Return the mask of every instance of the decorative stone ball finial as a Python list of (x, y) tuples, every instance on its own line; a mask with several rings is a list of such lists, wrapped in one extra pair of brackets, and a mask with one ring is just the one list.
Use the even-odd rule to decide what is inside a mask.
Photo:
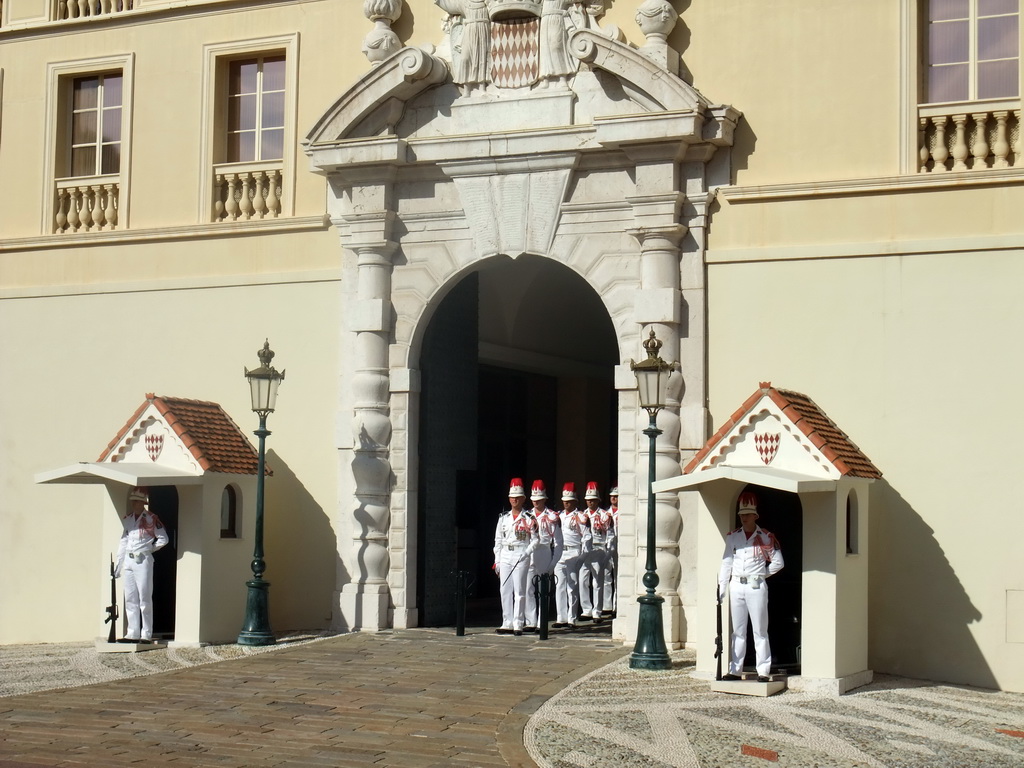
[(636, 22), (647, 39), (648, 43), (659, 42), (664, 43), (668, 35), (673, 29), (678, 19), (678, 14), (667, 0), (647, 0), (638, 8), (635, 18)]
[(374, 65), (378, 64), (400, 48), (401, 44), (396, 34), (391, 30), (391, 24), (401, 16), (402, 0), (364, 0), (363, 9), (366, 18), (375, 24), (374, 29), (364, 38), (363, 45), (361, 50)]

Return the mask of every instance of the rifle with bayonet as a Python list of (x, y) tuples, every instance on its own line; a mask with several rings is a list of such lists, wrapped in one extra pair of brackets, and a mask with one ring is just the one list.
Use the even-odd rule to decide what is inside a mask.
[(119, 617), (119, 612), (116, 591), (116, 586), (115, 567), (113, 557), (111, 557), (110, 566), (111, 590), (111, 602), (106, 608), (107, 617), (104, 622), (110, 624), (107, 643), (116, 643), (117, 621)]
[(716, 612), (716, 643), (715, 657), (717, 662), (716, 667), (716, 681), (722, 681), (723, 632), (722, 611), (723, 591), (720, 586), (716, 583), (716, 599), (717, 603)]

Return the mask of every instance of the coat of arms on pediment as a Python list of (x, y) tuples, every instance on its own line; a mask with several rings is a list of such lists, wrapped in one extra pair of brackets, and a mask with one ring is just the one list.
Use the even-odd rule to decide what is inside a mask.
[(577, 70), (579, 63), (568, 52), (568, 37), (572, 30), (591, 26), (591, 3), (566, 0), (434, 0), (448, 15), (446, 27), (448, 33), (452, 78), (468, 94), (481, 91), (489, 85), (499, 88), (521, 88), (549, 82), (563, 83)]

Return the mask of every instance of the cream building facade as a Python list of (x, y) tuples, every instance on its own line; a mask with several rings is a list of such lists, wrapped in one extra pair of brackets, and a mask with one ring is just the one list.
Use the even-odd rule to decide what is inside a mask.
[[(872, 0), (855, 4), (663, 2), (406, 2), (191, 3), (4, 0), (0, 22), (0, 176), (12, 191), (0, 209), (0, 328), (3, 388), (0, 517), (0, 643), (85, 639), (102, 633), (106, 564), (128, 485), (101, 473), (98, 486), (48, 483), (54, 469), (97, 458), (146, 393), (218, 403), (245, 433), (250, 415), (242, 372), (266, 337), (289, 372), (268, 427), (267, 558), (274, 628), (376, 629), (449, 622), (452, 570), (486, 568), (487, 538), (510, 475), (618, 485), (623, 509), (616, 638), (632, 641), (644, 558), (647, 446), (629, 363), (652, 328), (681, 367), (658, 425), (657, 478), (669, 486), (762, 381), (806, 394), (880, 473), (863, 485), (833, 471), (830, 508), (819, 486), (730, 469), (710, 491), (665, 490), (656, 497), (657, 558), (668, 643), (698, 647), (700, 669), (711, 671), (713, 553), (729, 528), (736, 498), (748, 483), (761, 487), (802, 566), (779, 594), (790, 627), (779, 652), (791, 669), (844, 690), (878, 671), (1024, 691), (1024, 584), (1014, 557), (995, 542), (1014, 514), (1012, 468), (999, 461), (1016, 431), (1014, 338), (1024, 321), (1012, 294), (1022, 275), (1019, 0)], [(243, 615), (245, 568), (236, 590), (202, 590), (201, 559), (227, 547), (226, 561), (244, 563), (253, 540), (252, 480), (211, 474), (201, 494), (177, 493), (176, 508), (217, 541), (182, 530), (178, 559), (193, 576), (173, 593), (180, 615)], [(232, 640), (229, 620), (174, 627), (177, 643)], [(238, 531), (216, 536), (218, 482), (238, 495)], [(840, 523), (851, 487), (859, 503), (853, 550)], [(831, 550), (822, 520), (836, 514)]]

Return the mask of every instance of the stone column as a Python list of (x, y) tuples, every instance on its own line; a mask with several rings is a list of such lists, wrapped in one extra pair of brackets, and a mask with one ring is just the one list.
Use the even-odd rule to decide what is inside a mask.
[[(356, 297), (349, 309), (349, 330), (355, 332), (353, 370), (350, 376), (353, 401), (352, 435), (353, 441), (351, 470), (355, 484), (354, 498), (342, 498), (343, 514), (351, 513), (353, 519), (349, 566), (350, 582), (342, 587), (340, 601), (343, 626), (352, 629), (375, 630), (390, 626), (390, 596), (387, 580), (390, 561), (389, 551), (390, 499), (392, 483), (392, 469), (389, 455), (391, 438), (389, 351), (393, 322), (391, 295), (392, 259), (396, 246), (389, 238), (394, 214), (386, 209), (344, 216), (347, 227), (346, 247), (357, 256)], [(363, 188), (359, 197), (372, 199), (385, 190)]]
[[(686, 229), (679, 225), (655, 232), (648, 231), (635, 233), (641, 245), (642, 257), (641, 289), (637, 297), (636, 320), (640, 326), (639, 338), (646, 338), (652, 328), (663, 343), (662, 358), (669, 362), (679, 361), (680, 339), (679, 242)], [(660, 582), (658, 592), (664, 596), (666, 641), (672, 647), (679, 647), (681, 641), (678, 621), (680, 602), (678, 591), (680, 582), (679, 543), (681, 522), (676, 495), (661, 495), (656, 500), (656, 561)], [(679, 474), (680, 402), (686, 372), (676, 372), (671, 377), (667, 406), (658, 413), (657, 424), (663, 433), (656, 439), (655, 480)], [(638, 532), (646, 529), (646, 520), (641, 521), (639, 511), (647, 509), (647, 467), (645, 455), (637, 455), (638, 543), (643, 541)], [(647, 413), (637, 408), (637, 434), (648, 426)], [(646, 555), (642, 546), (638, 547), (637, 562), (644, 562)], [(645, 438), (637, 445), (647, 446)]]

